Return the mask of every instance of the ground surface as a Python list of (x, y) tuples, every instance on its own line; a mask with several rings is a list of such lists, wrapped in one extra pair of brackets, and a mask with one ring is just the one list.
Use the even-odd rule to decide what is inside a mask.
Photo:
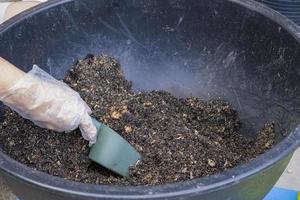
[(0, 179), (0, 200), (15, 200), (16, 198), (14, 194), (9, 190), (3, 181), (3, 180)]
[(277, 184), (278, 187), (280, 187), (288, 189), (292, 189), (298, 191), (300, 191), (300, 147), (295, 153), (291, 161), (288, 166), (279, 180)]

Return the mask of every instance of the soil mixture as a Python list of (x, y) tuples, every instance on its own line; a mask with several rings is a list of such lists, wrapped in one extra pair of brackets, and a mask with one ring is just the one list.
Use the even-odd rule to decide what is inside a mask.
[(270, 122), (260, 131), (254, 139), (244, 137), (241, 133), (241, 125), (237, 113), (226, 101), (218, 100), (204, 101), (195, 97), (178, 99), (165, 91), (156, 91), (133, 93), (130, 81), (126, 80), (118, 62), (112, 58), (103, 56), (90, 56), (76, 63), (64, 80), (71, 87), (78, 92), (93, 110), (93, 116), (105, 123), (124, 137), (143, 155), (143, 161), (131, 169), (131, 179), (123, 178), (116, 175), (89, 160), (88, 155), (89, 150), (88, 143), (81, 136), (79, 130), (65, 134), (39, 128), (29, 121), (23, 119), (14, 112), (6, 108), (5, 121), (0, 123), (0, 148), (7, 154), (18, 161), (37, 170), (67, 179), (86, 183), (101, 184), (144, 185), (154, 185), (187, 180), (211, 175), (220, 172), (249, 161), (271, 148), (274, 143), (274, 125)]

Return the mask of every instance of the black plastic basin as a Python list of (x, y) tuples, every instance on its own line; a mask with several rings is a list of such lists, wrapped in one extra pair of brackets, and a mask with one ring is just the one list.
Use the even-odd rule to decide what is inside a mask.
[(76, 60), (90, 54), (104, 53), (116, 57), (122, 63), (127, 79), (132, 80), (135, 90), (165, 89), (178, 96), (194, 95), (207, 99), (220, 97), (229, 101), (239, 112), (243, 125), (243, 132), (250, 137), (267, 122), (274, 121), (276, 125), (277, 137), (277, 144), (268, 152), (246, 164), (216, 175), (191, 181), (152, 187), (127, 187), (83, 184), (69, 181), (33, 170), (0, 153), (0, 174), (17, 195), (23, 200), (76, 200), (113, 199), (143, 199), (244, 200), (260, 200), (270, 190), (286, 167), (293, 153), (300, 143), (300, 132), (297, 128), (300, 121), (300, 43), (299, 29), (294, 23), (272, 10), (256, 2), (248, 0), (75, 0), (54, 0), (33, 9), (14, 18), (0, 26), (0, 55), (28, 71), (35, 63), (56, 77), (61, 79)]

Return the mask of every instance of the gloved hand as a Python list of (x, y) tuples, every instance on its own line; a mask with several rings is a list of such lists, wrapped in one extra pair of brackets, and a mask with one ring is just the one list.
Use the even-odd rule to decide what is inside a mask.
[(83, 137), (93, 145), (96, 141), (97, 131), (90, 116), (91, 110), (87, 104), (82, 99), (79, 94), (70, 88), (69, 86), (62, 82), (57, 80), (36, 66), (34, 66), (33, 69), (23, 76), (8, 89), (0, 92), (0, 100), (23, 117), (30, 120), (40, 127), (62, 132), (69, 132), (75, 129), (79, 126)]

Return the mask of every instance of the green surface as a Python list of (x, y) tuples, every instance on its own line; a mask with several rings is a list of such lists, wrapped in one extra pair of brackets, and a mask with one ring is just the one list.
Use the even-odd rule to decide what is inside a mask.
[(97, 143), (92, 146), (89, 154), (89, 158), (95, 162), (116, 173), (122, 176), (129, 177), (129, 167), (134, 166), (137, 162), (137, 161), (141, 159), (141, 155), (123, 138), (117, 133), (113, 130), (107, 126), (95, 120), (93, 121), (96, 126), (98, 131)]

